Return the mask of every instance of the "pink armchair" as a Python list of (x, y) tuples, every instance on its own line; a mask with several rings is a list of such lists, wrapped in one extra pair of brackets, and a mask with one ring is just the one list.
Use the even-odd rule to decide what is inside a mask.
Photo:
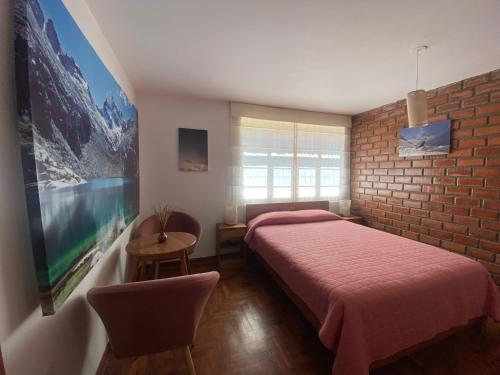
[(87, 293), (87, 298), (102, 320), (107, 330), (112, 351), (116, 358), (125, 358), (158, 353), (180, 347), (184, 348), (186, 362), (191, 374), (195, 374), (194, 366), (191, 356), (189, 346), (193, 344), (200, 319), (206, 304), (219, 278), (219, 274), (215, 271), (201, 274), (190, 275), (172, 278), (122, 284), (110, 286), (93, 288)]
[[(173, 211), (168, 221), (166, 230), (172, 232), (176, 231), (181, 232), (185, 232), (193, 234), (198, 239), (193, 247), (192, 252), (195, 250), (201, 236), (202, 230), (201, 225), (197, 219), (185, 213)], [(137, 228), (134, 233), (133, 237), (137, 238), (155, 234), (160, 232), (160, 226), (156, 215), (152, 215), (143, 221)], [(188, 272), (191, 273), (191, 265), (190, 265), (189, 256), (187, 260), (188, 268)], [(158, 273), (159, 264), (156, 264), (156, 269), (155, 274)]]

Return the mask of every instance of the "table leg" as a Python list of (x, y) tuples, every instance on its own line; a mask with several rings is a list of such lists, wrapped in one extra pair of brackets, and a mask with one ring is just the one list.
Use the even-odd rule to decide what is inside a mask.
[(154, 279), (159, 279), (159, 275), (160, 263), (161, 262), (158, 261), (154, 262), (154, 268), (155, 266), (154, 275)]
[(186, 251), (183, 251), (180, 258), (181, 268), (181, 274), (184, 275), (188, 275), (189, 273), (187, 263), (187, 255)]
[(145, 275), (146, 261), (141, 260), (140, 263), (140, 270), (138, 278), (136, 281), (141, 281), (145, 280)]
[(138, 275), (139, 261), (138, 257), (132, 256), (130, 258), (130, 269), (128, 282), (133, 282), (137, 281)]
[(191, 262), (190, 261), (189, 255), (186, 255), (187, 267), (188, 274), (192, 274)]

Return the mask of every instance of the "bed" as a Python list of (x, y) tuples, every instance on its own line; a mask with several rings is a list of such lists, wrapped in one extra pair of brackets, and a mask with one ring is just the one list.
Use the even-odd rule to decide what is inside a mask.
[(247, 205), (246, 212), (248, 229), (245, 240), (284, 290), (318, 331), (321, 342), (336, 354), (332, 374), (337, 375), (366, 375), (372, 369), (387, 363), (451, 332), (458, 327), (471, 323), (483, 325), (488, 316), (500, 321), (500, 304), (498, 290), (487, 271), (476, 261), (429, 245), (349, 222), (328, 211), (328, 201)]

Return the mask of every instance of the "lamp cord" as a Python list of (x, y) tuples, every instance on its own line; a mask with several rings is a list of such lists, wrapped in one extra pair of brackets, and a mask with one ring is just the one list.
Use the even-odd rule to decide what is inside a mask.
[(416, 91), (418, 90), (419, 76), (419, 60), (420, 50), (417, 50), (416, 57)]

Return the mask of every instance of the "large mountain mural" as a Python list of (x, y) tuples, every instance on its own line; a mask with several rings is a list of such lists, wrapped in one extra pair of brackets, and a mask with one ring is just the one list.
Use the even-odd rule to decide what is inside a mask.
[(17, 96), (19, 119), (19, 132), (35, 262), (44, 314), (51, 314), (57, 309), (102, 254), (138, 213), (138, 188), (139, 180), (137, 111), (96, 54), (60, 0), (15, 0)]

